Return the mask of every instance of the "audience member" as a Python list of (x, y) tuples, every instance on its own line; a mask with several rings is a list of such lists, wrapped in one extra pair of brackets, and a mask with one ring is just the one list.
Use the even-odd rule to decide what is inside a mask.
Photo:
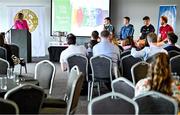
[(88, 45), (91, 49), (95, 46), (93, 45), (97, 45), (95, 44), (99, 43), (100, 39), (98, 31), (93, 31), (91, 35), (91, 39)]
[(11, 57), (12, 57), (12, 53), (9, 45), (4, 43), (4, 39), (5, 39), (3, 34), (0, 34), (0, 47), (2, 47), (6, 49), (7, 53), (7, 60), (12, 68), (13, 66), (14, 68), (14, 65), (13, 61)]
[(146, 93), (151, 90), (159, 92), (166, 95), (171, 96), (176, 99), (176, 100), (179, 104), (180, 96), (180, 94), (177, 94), (177, 87), (176, 82), (180, 82), (172, 79), (170, 66), (169, 62), (169, 56), (167, 54), (163, 53), (159, 53), (155, 55), (154, 55), (152, 60), (151, 61), (149, 68), (148, 75), (147, 73), (147, 78), (142, 79), (139, 81), (138, 82), (135, 87), (135, 96), (137, 96)]
[(121, 29), (120, 31), (120, 35), (121, 45), (123, 46), (128, 45), (130, 41), (128, 41), (130, 40), (126, 38), (131, 37), (129, 38), (133, 39), (134, 29), (133, 25), (131, 24), (130, 23), (130, 18), (128, 17), (124, 17), (124, 22), (123, 20), (124, 25)]
[(154, 33), (150, 33), (147, 35), (147, 39), (149, 46), (148, 48), (147, 46), (143, 48), (143, 49), (138, 51), (134, 48), (131, 49), (131, 55), (135, 57), (139, 57), (144, 59), (145, 60), (149, 57), (150, 57), (158, 53), (162, 52), (167, 53), (167, 51), (157, 45), (157, 35)]
[(117, 77), (119, 73), (117, 67), (118, 69), (118, 62), (120, 58), (120, 51), (118, 47), (114, 45), (109, 41), (110, 33), (109, 31), (105, 30), (104, 29), (101, 33), (101, 41), (93, 47), (93, 56), (104, 55), (111, 58), (113, 63), (113, 68), (115, 76)]
[(150, 90), (158, 91), (159, 92), (169, 95), (169, 96), (172, 95), (172, 90), (171, 85), (172, 81), (171, 76), (171, 72), (169, 64), (169, 58), (167, 54), (163, 53), (159, 53), (155, 55), (154, 55), (150, 63), (149, 70), (147, 76), (147, 78), (143, 79), (142, 79), (136, 84), (135, 91), (135, 96), (137, 96), (146, 92)]
[(67, 38), (67, 44), (69, 45), (68, 48), (63, 51), (62, 52), (60, 56), (60, 60), (61, 66), (62, 71), (66, 71), (67, 69), (67, 59), (70, 55), (77, 54), (81, 54), (85, 56), (86, 56), (86, 50), (84, 46), (77, 46), (76, 43), (76, 36), (72, 34), (68, 34), (66, 40)]
[(111, 23), (111, 18), (110, 17), (106, 17), (104, 20), (104, 30), (108, 30), (109, 32), (113, 32), (114, 34), (115, 30), (112, 24)]
[(120, 45), (118, 39), (116, 38), (114, 33), (110, 32), (110, 34), (109, 41), (120, 49), (120, 51), (124, 51), (123, 47)]
[(171, 32), (174, 32), (173, 27), (172, 29), (172, 25), (171, 27), (168, 23), (167, 25), (168, 21), (168, 18), (165, 16), (161, 16), (160, 20), (161, 24), (161, 28), (160, 26), (159, 31), (160, 34), (158, 40), (158, 42), (165, 41), (167, 41), (167, 34)]
[(105, 30), (104, 29), (101, 33), (101, 41), (93, 47), (93, 56), (104, 55), (109, 57), (113, 59), (111, 60), (115, 63), (117, 63), (117, 62), (119, 59), (120, 53), (118, 47), (114, 45), (109, 41), (110, 33), (109, 31)]
[(180, 52), (180, 48), (175, 45), (176, 41), (177, 43), (178, 37), (175, 33), (168, 33), (167, 37), (168, 35), (167, 40), (168, 38), (168, 44), (164, 49), (168, 51), (174, 50)]

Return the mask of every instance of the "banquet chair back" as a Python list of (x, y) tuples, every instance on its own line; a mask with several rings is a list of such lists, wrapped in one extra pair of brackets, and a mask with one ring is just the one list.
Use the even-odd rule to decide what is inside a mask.
[(180, 52), (179, 52), (175, 50), (170, 50), (172, 51), (168, 51), (169, 58), (171, 59), (171, 58), (176, 56), (179, 55), (180, 55)]
[(1, 47), (0, 48), (0, 58), (7, 60), (7, 50), (5, 48)]
[(170, 60), (170, 64), (172, 73), (178, 73), (176, 74), (180, 76), (180, 63), (179, 65), (180, 61), (180, 55), (178, 55), (176, 56), (171, 58)]
[(121, 60), (121, 65), (120, 63), (121, 67), (121, 70), (123, 78), (124, 77), (130, 81), (133, 82), (133, 79), (131, 73), (131, 69), (133, 65), (143, 60), (140, 58), (136, 58), (131, 55), (126, 55), (128, 56), (124, 56)]
[(56, 69), (54, 64), (48, 60), (43, 60), (36, 64), (35, 69), (35, 80), (36, 78), (39, 82), (39, 85), (45, 89), (49, 89), (49, 94), (52, 94), (53, 84), (55, 76)]
[(0, 98), (0, 114), (14, 114), (18, 115), (19, 114), (19, 110), (17, 104), (12, 101), (3, 99), (4, 98)]
[(134, 98), (134, 100), (138, 103), (139, 109), (139, 114), (172, 114), (176, 115), (178, 112), (178, 105), (176, 101), (174, 99), (167, 96), (163, 94), (157, 92), (151, 91), (150, 92), (143, 94)]
[(136, 102), (135, 102), (131, 99), (119, 93), (117, 93), (111, 92), (95, 98), (88, 104), (88, 113), (89, 115), (100, 114), (137, 114), (138, 112), (138, 106)]
[(74, 66), (71, 70), (68, 81), (67, 90), (66, 96), (65, 99), (67, 102), (67, 114), (72, 114), (76, 112), (74, 111), (76, 111), (79, 100), (81, 89), (83, 85), (84, 80), (84, 76), (83, 76), (82, 72), (79, 72), (78, 66)]
[(102, 56), (97, 56), (93, 57), (90, 59), (90, 63), (92, 71), (93, 81), (96, 80), (98, 80), (105, 79), (103, 80), (107, 79), (112, 81), (112, 71), (111, 73), (112, 67), (112, 61), (109, 57), (101, 55)]
[(97, 82), (98, 84), (98, 92), (100, 96), (100, 82), (109, 83), (111, 84), (112, 80), (112, 61), (109, 57), (101, 55), (99, 56), (95, 56), (90, 59), (90, 64), (92, 72), (92, 81), (89, 85), (88, 87), (89, 89), (88, 88), (89, 95), (90, 95), (88, 100), (90, 100), (91, 101), (93, 93), (93, 91), (94, 83)]
[(7, 74), (7, 68), (11, 67), (10, 66), (9, 62), (7, 60), (0, 58), (0, 74)]
[[(68, 78), (67, 87), (66, 93), (64, 99), (60, 99), (48, 98), (45, 99), (43, 105), (41, 112), (42, 113), (48, 113), (52, 114), (54, 113), (58, 114), (56, 113), (63, 114), (61, 113), (65, 114), (66, 113), (67, 115), (72, 114), (76, 112), (76, 110), (79, 100), (81, 89), (83, 84), (84, 78), (81, 71), (80, 73), (78, 67), (79, 66), (74, 66), (70, 71)], [(48, 111), (48, 108), (51, 108), (52, 111)]]
[(146, 76), (148, 72), (149, 64), (146, 62), (142, 61), (140, 62), (139, 62), (132, 66), (131, 70), (131, 74), (133, 79), (133, 83), (134, 85), (140, 80), (144, 78), (146, 78)]
[(19, 46), (16, 44), (11, 44), (9, 45), (12, 53), (12, 55), (14, 55), (18, 58), (20, 59), (20, 66), (21, 64), (20, 69), (20, 75), (22, 72), (22, 67), (26, 68), (25, 69), (26, 74), (27, 72), (27, 68), (25, 59), (20, 57), (19, 50)]
[(20, 57), (19, 54), (19, 49), (18, 45), (14, 44), (11, 44), (9, 45), (11, 50), (12, 54), (13, 55), (17, 56), (19, 58)]
[(123, 57), (128, 55), (131, 54), (131, 50), (128, 50), (121, 52), (120, 58), (124, 58)]
[(119, 77), (121, 78), (118, 78), (112, 81), (112, 91), (115, 92), (120, 93), (132, 99), (134, 96), (135, 90), (135, 86), (131, 83), (133, 82), (131, 82), (125, 78), (123, 77)]
[(19, 110), (19, 113), (22, 114), (38, 114), (40, 110), (42, 103), (44, 99), (45, 94), (42, 88), (39, 87), (31, 84), (24, 84), (19, 86), (18, 86), (10, 90), (5, 94), (4, 98), (10, 100), (14, 101), (18, 106)]
[(88, 72), (88, 61), (87, 57), (80, 54), (74, 54), (72, 55), (67, 58), (68, 66), (68, 72), (70, 72), (71, 68), (76, 65), (78, 66), (80, 72), (82, 72), (83, 76), (86, 77), (86, 78), (88, 82), (87, 70)]

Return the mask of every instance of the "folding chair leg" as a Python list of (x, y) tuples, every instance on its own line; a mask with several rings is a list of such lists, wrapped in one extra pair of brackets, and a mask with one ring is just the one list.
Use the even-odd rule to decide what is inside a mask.
[(94, 82), (91, 82), (91, 86), (90, 93), (90, 102), (92, 100), (93, 90), (93, 88)]
[(22, 73), (22, 66), (20, 66), (20, 76)]
[(100, 95), (100, 82), (98, 82), (97, 87), (99, 97)]
[(27, 69), (26, 64), (25, 62), (25, 71), (27, 74)]
[(89, 80), (88, 85), (88, 98), (87, 96), (88, 100), (89, 101), (90, 101), (90, 97), (91, 89), (91, 82)]

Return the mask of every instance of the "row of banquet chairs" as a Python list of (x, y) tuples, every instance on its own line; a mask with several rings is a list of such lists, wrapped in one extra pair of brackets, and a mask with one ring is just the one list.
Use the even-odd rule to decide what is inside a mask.
[(81, 89), (83, 84), (84, 78), (82, 74), (77, 66), (74, 66), (71, 70), (69, 74), (68, 80), (66, 93), (64, 99), (60, 99), (49, 97), (46, 95), (44, 90), (43, 87), (39, 86), (37, 86), (30, 84), (23, 84), (14, 88), (10, 90), (5, 94), (4, 99), (2, 98), (0, 98), (0, 114), (47, 114), (51, 114), (55, 113), (56, 114), (71, 114), (75, 113), (80, 95)]
[[(88, 107), (88, 114), (141, 114), (178, 114), (178, 106), (177, 101), (176, 101), (170, 97), (163, 94), (157, 92), (151, 91), (145, 94), (141, 95), (137, 97), (134, 97), (134, 92), (135, 94), (134, 88), (137, 82), (142, 79), (147, 77), (146, 76), (148, 71), (149, 63), (151, 60), (151, 56), (148, 60), (144, 61), (140, 58), (134, 58), (134, 57), (130, 55), (130, 50), (126, 51), (121, 54), (120, 67), (121, 77), (116, 79), (112, 81), (112, 92), (92, 99), (89, 104)], [(180, 68), (178, 63), (180, 63), (180, 52), (175, 51), (172, 51), (168, 52), (170, 59), (170, 64), (172, 71), (172, 73), (177, 73), (177, 75), (180, 75)]]
[[(99, 96), (100, 94), (100, 90), (99, 86), (100, 82), (112, 82), (113, 77), (112, 74), (112, 62), (110, 58), (102, 55), (100, 56), (91, 57), (89, 61), (86, 56), (83, 56), (79, 54), (75, 54), (68, 57), (67, 62), (68, 60), (68, 67), (70, 68), (74, 66), (74, 65), (78, 65), (78, 66), (86, 78), (86, 79), (88, 83), (88, 99), (89, 101), (92, 99), (93, 87), (96, 81), (98, 86), (97, 85)], [(130, 50), (122, 53), (119, 65), (120, 68), (119, 69), (121, 74), (120, 75), (131, 81), (134, 85), (141, 79), (145, 78), (147, 73), (149, 64), (148, 64), (151, 59), (151, 57), (145, 62), (140, 58), (136, 58), (130, 55)], [(180, 61), (180, 57), (178, 54), (177, 56), (173, 55), (175, 56), (171, 58), (170, 62), (173, 74), (174, 73), (178, 73), (176, 74), (180, 75), (180, 71), (178, 69), (180, 68), (178, 64), (178, 61)], [(88, 66), (92, 67), (91, 68), (92, 74), (89, 72), (88, 71)]]
[(108, 93), (92, 99), (92, 100), (88, 105), (88, 115), (97, 114), (143, 114), (178, 114), (178, 105), (176, 101), (172, 98), (166, 95), (154, 91), (150, 91), (144, 94), (134, 97), (134, 85), (128, 80), (125, 78), (121, 77), (114, 80), (113, 79), (112, 86), (112, 92)]

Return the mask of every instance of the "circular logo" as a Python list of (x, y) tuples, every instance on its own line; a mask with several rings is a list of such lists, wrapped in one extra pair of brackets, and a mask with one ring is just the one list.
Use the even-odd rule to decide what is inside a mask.
[(16, 15), (14, 19), (15, 21), (18, 17), (18, 13), (23, 13), (24, 15), (24, 19), (28, 21), (27, 22), (29, 27), (29, 31), (32, 32), (37, 28), (38, 24), (38, 18), (36, 14), (32, 11), (28, 9), (23, 9), (19, 11)]

